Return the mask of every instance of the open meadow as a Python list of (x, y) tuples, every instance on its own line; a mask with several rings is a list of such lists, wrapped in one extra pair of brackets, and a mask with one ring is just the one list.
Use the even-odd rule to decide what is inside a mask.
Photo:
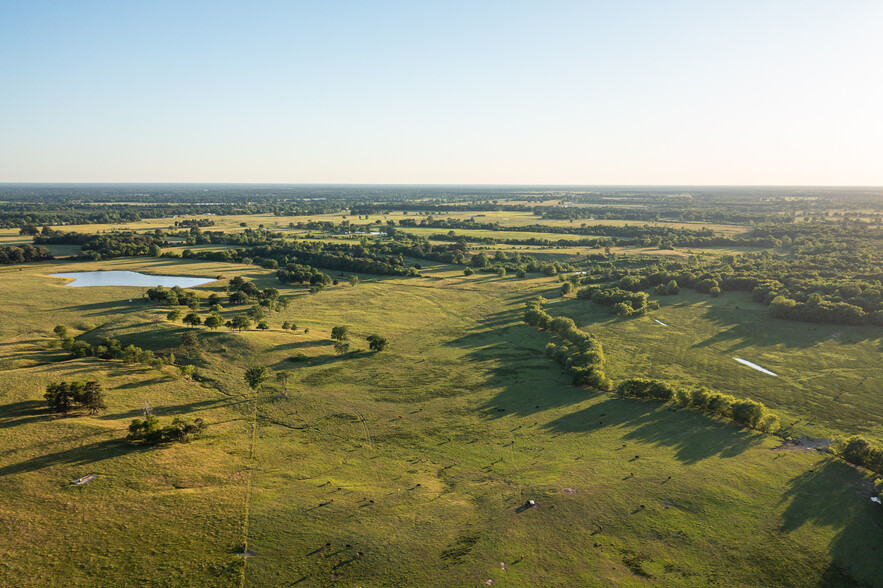
[[(465, 276), (459, 267), (426, 261), (420, 278), (364, 275), (311, 296), (304, 287), (280, 284), (270, 271), (250, 265), (161, 258), (121, 258), (95, 262), (48, 262), (0, 269), (0, 367), (0, 534), (0, 584), (28, 585), (101, 583), (155, 585), (476, 585), (489, 580), (508, 586), (771, 585), (875, 585), (883, 575), (879, 507), (869, 500), (872, 476), (835, 458), (693, 411), (571, 386), (569, 375), (543, 353), (550, 336), (522, 323), (525, 301), (544, 294), (551, 314), (568, 316), (603, 341), (611, 378), (645, 375), (704, 385), (762, 401), (782, 415), (789, 436), (881, 431), (879, 336), (871, 327), (827, 327), (768, 320), (761, 306), (734, 292), (715, 299), (686, 292), (663, 300), (661, 308), (643, 317), (615, 318), (594, 302), (559, 296), (556, 277)], [(144, 287), (69, 288), (50, 272), (110, 270), (220, 278), (192, 291), (222, 295), (234, 275), (292, 298), (289, 308), (270, 313), (266, 331), (192, 328), (166, 320), (167, 306), (144, 300)], [(158, 369), (89, 357), (77, 359), (48, 344), (58, 323), (95, 346), (107, 337), (176, 356), (197, 370), (191, 380), (170, 367)], [(199, 416), (211, 425), (200, 440), (154, 448), (132, 445), (123, 440), (130, 419), (140, 416), (146, 402), (160, 418)], [(102, 414), (56, 417), (45, 412), (42, 394), (49, 381), (89, 378), (103, 382), (108, 408)], [(253, 391), (243, 381), (245, 369), (257, 365), (281, 375)], [(348, 325), (354, 349), (340, 356), (332, 349), (331, 328)], [(389, 339), (388, 350), (369, 353), (364, 339), (375, 332)], [(780, 374), (774, 378), (735, 363), (731, 356), (746, 358)], [(182, 333), (198, 332), (198, 347), (182, 345)], [(72, 487), (70, 480), (95, 473), (90, 483)], [(225, 304), (225, 318), (239, 312)]]

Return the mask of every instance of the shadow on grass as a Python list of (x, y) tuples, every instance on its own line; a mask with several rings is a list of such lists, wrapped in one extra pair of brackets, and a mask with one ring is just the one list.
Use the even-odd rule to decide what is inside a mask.
[(881, 507), (870, 500), (870, 482), (854, 468), (839, 460), (828, 458), (814, 469), (807, 471), (792, 479), (782, 499), (787, 505), (782, 516), (781, 531), (787, 533), (794, 531), (807, 524), (817, 527), (827, 527), (837, 532), (828, 547), (830, 557), (818, 586), (876, 586), (883, 576), (883, 557), (880, 552), (883, 544), (883, 529), (881, 525)]
[[(725, 458), (734, 457), (762, 442), (763, 436), (740, 428), (733, 424), (718, 420), (698, 412), (639, 400), (612, 398), (547, 423), (546, 428), (556, 433), (587, 433), (609, 427), (621, 428), (624, 432), (623, 439), (672, 448), (677, 459), (686, 464), (692, 464), (713, 456)], [(622, 457), (635, 459), (631, 451)]]
[(334, 340), (328, 339), (324, 339), (322, 340), (312, 340), (296, 341), (276, 346), (274, 350), (283, 351), (306, 348), (330, 346), (334, 344)]
[(62, 465), (71, 466), (78, 466), (93, 465), (98, 462), (117, 457), (135, 451), (144, 451), (146, 448), (136, 447), (120, 439), (112, 439), (63, 450), (29, 459), (21, 462), (0, 467), (0, 478), (5, 476), (35, 471), (50, 467)]
[(45, 402), (37, 400), (28, 400), (0, 406), (0, 428), (9, 428), (34, 422), (47, 419), (50, 415)]
[[(192, 412), (237, 406), (248, 402), (248, 399), (243, 397), (239, 398), (232, 397), (194, 402), (185, 404), (166, 406), (152, 406), (152, 412), (160, 417), (167, 416), (188, 415)], [(138, 408), (119, 413), (105, 414), (96, 417), (103, 420), (113, 420), (134, 418), (142, 416), (142, 409)]]
[(744, 302), (739, 305), (729, 306), (713, 305), (704, 307), (703, 319), (720, 327), (720, 331), (715, 335), (693, 345), (694, 348), (712, 347), (724, 353), (730, 354), (746, 348), (757, 347), (769, 347), (780, 345), (793, 349), (808, 349), (833, 338), (846, 339), (852, 342), (876, 338), (879, 334), (871, 327), (853, 326), (782, 320), (770, 317), (766, 308), (751, 302)]

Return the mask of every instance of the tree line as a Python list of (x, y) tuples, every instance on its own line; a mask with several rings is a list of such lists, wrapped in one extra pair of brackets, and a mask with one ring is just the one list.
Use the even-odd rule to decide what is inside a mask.
[(767, 433), (776, 433), (781, 427), (779, 418), (768, 410), (764, 404), (750, 399), (738, 399), (730, 395), (704, 387), (695, 387), (691, 388), (676, 386), (660, 380), (641, 378), (632, 378), (623, 381), (616, 387), (616, 394), (621, 397), (654, 400), (661, 402), (673, 402), (683, 407), (730, 419), (742, 425)]
[(561, 364), (571, 374), (574, 385), (584, 385), (601, 390), (608, 390), (611, 386), (611, 380), (604, 374), (603, 367), (605, 359), (600, 341), (593, 335), (577, 328), (573, 320), (567, 317), (552, 317), (542, 309), (547, 299), (540, 297), (528, 302), (523, 318), (524, 322), (531, 326), (546, 330), (574, 346), (574, 350), (565, 344), (560, 346), (550, 343), (546, 348), (546, 353)]

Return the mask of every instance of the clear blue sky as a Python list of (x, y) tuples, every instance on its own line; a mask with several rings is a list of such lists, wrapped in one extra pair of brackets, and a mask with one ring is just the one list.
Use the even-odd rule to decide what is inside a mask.
[(883, 185), (883, 1), (775, 1), (433, 2), (414, 1), (210, 2), (60, 2), (0, 0), (0, 181), (426, 183)]

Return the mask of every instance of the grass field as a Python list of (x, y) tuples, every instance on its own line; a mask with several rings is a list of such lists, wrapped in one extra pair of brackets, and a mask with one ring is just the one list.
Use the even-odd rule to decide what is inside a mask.
[[(718, 299), (685, 294), (668, 298), (649, 318), (615, 319), (591, 302), (552, 296), (558, 285), (553, 278), (520, 280), (479, 274), (466, 278), (458, 268), (429, 264), (422, 279), (364, 277), (357, 287), (339, 286), (315, 296), (279, 284), (268, 271), (255, 267), (161, 259), (123, 259), (92, 263), (55, 262), (3, 268), (0, 274), (0, 383), (0, 534), (0, 585), (238, 585), (403, 585), (474, 586), (489, 580), (512, 586), (705, 586), (828, 586), (878, 582), (883, 575), (881, 512), (868, 498), (870, 476), (826, 455), (782, 446), (782, 442), (697, 413), (580, 390), (542, 351), (550, 338), (520, 322), (524, 301), (540, 293), (553, 298), (548, 312), (570, 316), (602, 339), (613, 379), (644, 374), (711, 386), (761, 400), (795, 421), (794, 432), (819, 435), (860, 429), (879, 433), (880, 338), (871, 331), (771, 322), (760, 307), (729, 293)], [(229, 278), (238, 274), (294, 297), (288, 311), (271, 315), (269, 332), (199, 331), (202, 347), (194, 352), (178, 346), (184, 326), (162, 320), (168, 308), (141, 301), (142, 288), (67, 288), (47, 274), (76, 267)], [(185, 380), (172, 372), (68, 356), (44, 346), (53, 326), (61, 322), (94, 343), (106, 336), (175, 355), (197, 366), (198, 381)], [(126, 426), (148, 400), (163, 419), (179, 413), (212, 423), (205, 438), (149, 451), (122, 442)], [(46, 382), (74, 378), (99, 378), (106, 391), (108, 410), (94, 417), (51, 418), (41, 407)], [(244, 385), (241, 374), (251, 364), (291, 373), (287, 386), (271, 381), (255, 394)], [(341, 357), (331, 350), (330, 330), (348, 324), (357, 351)], [(363, 338), (375, 331), (391, 340), (389, 350), (371, 355)], [(728, 358), (735, 354), (781, 374), (767, 377)], [(75, 488), (68, 481), (93, 472), (97, 480)], [(297, 334), (277, 328), (284, 319), (298, 323)], [(225, 279), (197, 290), (223, 293)], [(836, 381), (844, 390), (837, 401), (828, 388)], [(245, 548), (254, 555), (246, 560), (234, 555)]]

